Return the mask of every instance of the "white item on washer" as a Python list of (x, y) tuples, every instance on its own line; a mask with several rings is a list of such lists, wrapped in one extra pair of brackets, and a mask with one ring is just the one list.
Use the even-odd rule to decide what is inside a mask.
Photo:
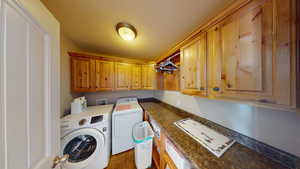
[(135, 101), (124, 102), (125, 99), (123, 97), (122, 101), (118, 100), (112, 115), (112, 155), (117, 154), (128, 150), (133, 148), (134, 147), (134, 143), (132, 137), (132, 130), (134, 125), (142, 121), (143, 119), (143, 110), (139, 104), (138, 104), (137, 100)]
[(208, 127), (192, 119), (188, 118), (186, 119), (180, 120), (174, 123), (174, 124), (182, 130), (193, 138), (208, 150), (213, 153), (213, 154), (219, 158), (221, 155), (233, 145), (235, 141), (232, 139), (223, 135)]
[(152, 159), (152, 150), (154, 133), (151, 128), (148, 122), (146, 121), (138, 123), (133, 127), (133, 139), (135, 143), (135, 149), (134, 147), (135, 156), (135, 160), (136, 168), (139, 169), (144, 169), (149, 168), (151, 167)]
[(78, 102), (72, 102), (71, 105), (71, 114), (78, 114), (82, 112), (82, 103)]
[(179, 153), (171, 142), (167, 139), (166, 140), (165, 149), (169, 156), (170, 157), (177, 168), (178, 169), (189, 169), (191, 168), (189, 164), (185, 158)]
[(85, 109), (87, 108), (87, 101), (85, 97), (83, 96), (84, 97), (80, 97), (73, 99), (73, 102), (71, 104), (71, 114), (76, 114), (80, 113)]
[(111, 113), (113, 109), (113, 105), (105, 105), (101, 106), (93, 106), (89, 107), (81, 113), (68, 115), (61, 119), (61, 131), (62, 135), (61, 140), (61, 155), (69, 154), (69, 158), (64, 166), (68, 169), (102, 169), (107, 167), (109, 160), (110, 156), (111, 144)]

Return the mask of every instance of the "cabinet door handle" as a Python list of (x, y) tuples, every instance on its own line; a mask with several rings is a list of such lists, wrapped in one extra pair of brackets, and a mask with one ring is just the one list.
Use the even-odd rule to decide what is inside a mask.
[(259, 99), (261, 100), (257, 100), (261, 103), (266, 103), (275, 104), (275, 102), (270, 100), (264, 99)]
[(230, 88), (233, 86), (231, 84), (227, 84), (227, 87)]
[(200, 87), (200, 90), (205, 90), (205, 88), (204, 87)]

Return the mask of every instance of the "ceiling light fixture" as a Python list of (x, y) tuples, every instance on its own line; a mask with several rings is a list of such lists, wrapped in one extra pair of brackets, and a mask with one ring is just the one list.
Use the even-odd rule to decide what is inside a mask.
[(137, 32), (134, 26), (130, 25), (131, 24), (121, 22), (116, 25), (116, 29), (120, 37), (125, 40), (130, 41), (135, 39), (137, 35)]

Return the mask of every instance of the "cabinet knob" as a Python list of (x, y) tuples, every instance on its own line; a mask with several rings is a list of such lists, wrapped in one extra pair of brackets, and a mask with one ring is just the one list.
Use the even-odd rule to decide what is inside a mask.
[(220, 91), (220, 88), (219, 87), (215, 87), (214, 86), (213, 91), (218, 92)]
[(230, 88), (233, 86), (231, 84), (227, 84), (227, 87)]

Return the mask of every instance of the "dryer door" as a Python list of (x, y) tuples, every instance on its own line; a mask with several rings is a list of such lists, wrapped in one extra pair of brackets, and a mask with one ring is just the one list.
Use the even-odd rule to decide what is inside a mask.
[(104, 136), (99, 130), (91, 128), (82, 128), (84, 129), (79, 129), (69, 134), (62, 138), (62, 150), (61, 154), (64, 155), (68, 153), (69, 157), (66, 168), (79, 169), (85, 167), (91, 163), (95, 158), (99, 158), (101, 151), (104, 151)]

